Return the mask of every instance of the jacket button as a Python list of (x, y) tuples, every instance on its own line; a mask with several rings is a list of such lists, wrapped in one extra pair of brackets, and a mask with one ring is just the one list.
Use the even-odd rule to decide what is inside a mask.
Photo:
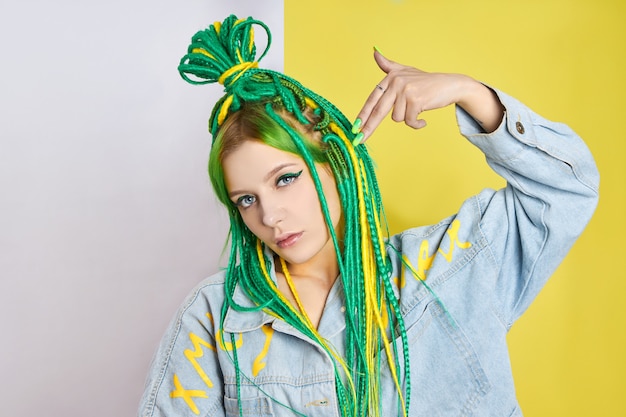
[(522, 123), (518, 121), (517, 123), (516, 121), (516, 129), (520, 134), (524, 134), (525, 133), (525, 129)]

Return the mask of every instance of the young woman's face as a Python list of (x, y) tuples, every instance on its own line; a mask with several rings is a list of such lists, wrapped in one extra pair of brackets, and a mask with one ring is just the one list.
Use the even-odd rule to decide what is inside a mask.
[[(334, 257), (334, 247), (322, 213), (320, 204), (311, 175), (304, 161), (296, 155), (276, 149), (258, 141), (248, 140), (227, 156), (223, 162), (226, 185), (231, 201), (235, 204), (248, 228), (271, 249), (288, 263), (294, 265), (300, 265), (313, 262), (328, 255)], [(336, 231), (341, 217), (341, 208), (335, 182), (330, 172), (321, 165), (317, 165), (317, 172), (321, 181), (328, 206), (333, 226)]]

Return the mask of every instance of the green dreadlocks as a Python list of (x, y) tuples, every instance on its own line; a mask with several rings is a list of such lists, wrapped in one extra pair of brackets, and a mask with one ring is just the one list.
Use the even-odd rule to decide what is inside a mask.
[[(271, 34), (266, 24), (251, 18), (239, 19), (232, 14), (222, 22), (216, 22), (207, 29), (196, 33), (178, 68), (182, 77), (191, 84), (221, 83), (227, 93), (217, 102), (210, 117), (209, 128), (214, 140), (209, 161), (209, 172), (217, 197), (227, 206), (230, 218), (231, 249), (225, 284), (226, 300), (221, 313), (220, 328), (224, 339), (223, 321), (229, 308), (240, 311), (262, 309), (280, 318), (313, 340), (333, 358), (337, 395), (342, 416), (366, 416), (381, 415), (381, 351), (386, 355), (388, 366), (396, 386), (400, 414), (407, 416), (409, 409), (410, 376), (408, 342), (399, 304), (390, 281), (391, 268), (385, 252), (381, 222), (383, 215), (381, 200), (372, 162), (364, 145), (352, 146), (353, 135), (349, 120), (329, 102), (282, 73), (258, 68), (258, 62), (267, 52), (271, 43)], [(319, 335), (303, 308), (291, 304), (278, 289), (268, 272), (272, 264), (266, 253), (265, 245), (247, 228), (237, 210), (228, 198), (221, 163), (224, 145), (224, 132), (238, 122), (235, 114), (252, 121), (249, 135), (279, 149), (299, 155), (307, 164), (315, 185), (323, 214), (334, 245), (345, 295), (346, 319), (346, 351), (343, 356), (336, 352), (333, 346)], [(345, 230), (343, 236), (338, 236), (332, 225), (326, 200), (314, 163), (328, 163), (334, 176), (341, 202)], [(253, 25), (258, 25), (267, 32), (268, 45), (258, 59), (254, 38)], [(239, 305), (232, 299), (236, 286), (240, 286), (257, 307), (252, 308)], [(231, 356), (237, 375), (237, 389), (239, 394), (241, 378), (251, 379), (240, 371), (236, 348)], [(279, 260), (287, 278), (289, 272), (283, 260)], [(401, 352), (392, 340), (401, 339)], [(235, 334), (230, 334), (230, 340), (235, 347)], [(399, 380), (401, 369), (405, 379)]]

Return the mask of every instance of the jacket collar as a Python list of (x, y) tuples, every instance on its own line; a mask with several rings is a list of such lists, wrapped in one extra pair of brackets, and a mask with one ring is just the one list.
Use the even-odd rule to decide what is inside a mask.
[[(224, 320), (224, 331), (231, 333), (238, 333), (249, 332), (261, 328), (263, 325), (271, 323), (273, 327), (282, 331), (291, 333), (292, 326), (286, 323), (281, 319), (271, 315), (261, 309), (254, 311), (239, 311), (229, 307)], [(332, 310), (339, 310), (341, 305), (343, 305), (343, 287), (341, 284), (341, 277), (338, 277), (330, 292), (326, 303), (325, 312), (330, 306)], [(333, 335), (345, 328), (345, 322), (341, 320), (342, 324), (337, 326), (336, 318), (324, 317), (328, 314), (323, 314), (319, 329), (321, 334), (328, 333)], [(257, 307), (248, 297), (239, 284), (234, 289), (233, 300), (238, 305), (247, 308)], [(270, 278), (277, 284), (277, 279), (275, 274), (273, 253), (266, 248), (265, 253), (270, 260), (270, 269), (269, 267)], [(329, 319), (335, 323), (326, 323)]]
[[(277, 318), (267, 313), (261, 309), (254, 311), (239, 311), (229, 307), (224, 322), (224, 331), (231, 333), (240, 333), (252, 331), (258, 329), (265, 324), (275, 321)], [(232, 299), (238, 305), (247, 308), (257, 307), (249, 298), (239, 284), (236, 285)], [(272, 280), (277, 284), (277, 280), (274, 269), (274, 257), (272, 252), (267, 248), (265, 248), (265, 254), (270, 261), (269, 273)]]

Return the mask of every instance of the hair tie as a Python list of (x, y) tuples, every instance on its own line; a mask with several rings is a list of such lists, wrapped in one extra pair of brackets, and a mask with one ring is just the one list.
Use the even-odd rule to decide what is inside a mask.
[[(227, 88), (235, 82), (242, 75), (250, 68), (258, 68), (258, 62), (254, 61), (255, 62), (245, 62), (236, 65), (232, 67), (225, 72), (219, 77), (218, 82), (223, 85)], [(229, 77), (231, 78), (227, 84), (225, 82)]]

